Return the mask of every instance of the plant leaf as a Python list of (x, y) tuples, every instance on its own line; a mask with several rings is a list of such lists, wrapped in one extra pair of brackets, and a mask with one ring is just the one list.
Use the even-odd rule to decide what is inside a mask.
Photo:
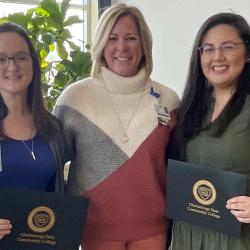
[(55, 44), (54, 43), (49, 45), (50, 52), (56, 51), (55, 50)]
[(71, 41), (67, 40), (66, 42), (68, 43), (71, 49), (76, 51), (80, 51), (81, 47), (80, 49), (80, 46), (77, 45)]
[(68, 80), (68, 78), (67, 74), (64, 73), (66, 72), (58, 72), (58, 73), (55, 78), (54, 82), (57, 86), (58, 88), (63, 89)]
[(91, 64), (91, 57), (89, 52), (78, 51), (74, 51), (76, 52), (72, 53), (72, 59), (73, 63), (75, 66), (75, 71), (76, 71), (78, 75), (82, 75), (85, 72), (89, 73)]
[(86, 44), (85, 47), (87, 50), (90, 50), (90, 45), (88, 44)]
[(62, 17), (60, 12), (58, 3), (54, 0), (44, 0), (40, 2), (40, 6), (46, 11), (50, 14), (49, 15), (48, 18), (53, 20), (58, 28), (62, 27), (63, 17)]
[(76, 16), (71, 16), (63, 23), (63, 27), (69, 26), (73, 24), (80, 23), (81, 23), (84, 21), (82, 20), (77, 16), (75, 15)]
[(54, 0), (44, 0), (40, 2), (40, 6), (47, 12), (51, 15), (52, 14), (54, 14), (60, 16), (60, 12), (59, 7), (56, 1)]
[(37, 26), (41, 26), (45, 24), (44, 23), (46, 22), (46, 20), (45, 18), (47, 17), (41, 16), (37, 16), (33, 18), (33, 24)]
[(55, 37), (54, 35), (49, 32), (44, 33), (42, 34), (42, 38), (43, 42), (44, 42), (48, 45), (49, 45), (54, 43), (56, 38)]
[(64, 66), (67, 72), (68, 71), (75, 71), (75, 66), (72, 61), (68, 60), (62, 60), (61, 62)]
[(34, 11), (35, 13), (36, 8), (31, 8), (29, 9), (28, 9), (26, 13), (26, 17), (30, 20), (32, 18)]
[(65, 19), (66, 13), (70, 6), (69, 4), (70, 0), (63, 0), (61, 4), (61, 14), (64, 21)]
[(5, 22), (9, 21), (8, 17), (3, 17), (1, 18), (0, 19), (0, 24), (4, 23)]
[(57, 43), (57, 50), (58, 54), (61, 59), (67, 59), (68, 57), (68, 53), (62, 41), (58, 40)]
[(67, 29), (63, 29), (60, 35), (61, 35), (61, 37), (65, 40), (70, 39), (68, 38), (72, 38), (70, 31)]
[(8, 16), (8, 20), (11, 22), (15, 23), (25, 28), (27, 27), (28, 20), (25, 14), (23, 13), (14, 13), (16, 14), (11, 14)]
[(47, 16), (45, 17), (49, 16), (49, 13), (43, 8), (39, 6), (35, 9), (35, 13), (40, 16)]

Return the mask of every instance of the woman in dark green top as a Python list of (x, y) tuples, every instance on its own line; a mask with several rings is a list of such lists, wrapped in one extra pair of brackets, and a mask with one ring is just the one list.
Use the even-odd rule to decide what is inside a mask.
[(247, 196), (233, 197), (227, 202), (226, 207), (238, 221), (243, 223), (240, 239), (231, 236), (179, 221), (174, 222), (171, 250), (250, 250), (250, 244), (250, 121), (250, 27), (242, 16), (230, 13), (220, 13), (209, 18), (202, 26), (196, 38), (190, 63), (188, 78), (178, 119), (178, 126), (173, 138), (172, 157), (184, 161), (201, 164), (248, 175), (247, 190)]

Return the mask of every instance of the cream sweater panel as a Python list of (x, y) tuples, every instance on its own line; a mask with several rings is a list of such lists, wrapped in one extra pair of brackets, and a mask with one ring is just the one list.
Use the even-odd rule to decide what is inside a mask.
[[(160, 93), (160, 104), (167, 107), (169, 112), (177, 108), (179, 104), (179, 99), (174, 91), (158, 83), (154, 82), (150, 79), (146, 79), (146, 74), (144, 69), (140, 70), (136, 76), (132, 77), (122, 77), (115, 74), (102, 66), (102, 73), (98, 79), (90, 78), (77, 82), (69, 86), (62, 94), (58, 101), (58, 105), (66, 105), (76, 110), (83, 115), (108, 135), (123, 152), (130, 158), (141, 144), (158, 125), (157, 116), (154, 105), (156, 98), (150, 94), (150, 88), (153, 86), (156, 91)], [(124, 143), (123, 141), (124, 129), (130, 141)]]

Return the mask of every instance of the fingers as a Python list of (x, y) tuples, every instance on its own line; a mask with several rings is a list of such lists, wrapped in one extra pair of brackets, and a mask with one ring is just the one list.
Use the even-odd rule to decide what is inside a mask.
[(246, 210), (248, 207), (250, 210), (250, 197), (244, 196), (239, 196), (228, 200), (226, 206), (227, 208), (231, 210), (231, 209), (238, 210)]
[(239, 196), (230, 199), (227, 201), (226, 208), (230, 210), (231, 213), (235, 216), (237, 220), (243, 223), (250, 223), (250, 197), (246, 196)]
[(0, 220), (0, 240), (6, 235), (10, 234), (12, 227), (12, 226), (9, 220), (1, 219)]
[(228, 200), (227, 203), (227, 204), (240, 203), (250, 203), (250, 197), (246, 196), (236, 196), (238, 197), (234, 197)]
[(244, 203), (227, 203), (226, 206), (227, 209), (234, 210), (247, 210), (247, 208), (250, 208), (250, 204)]
[(243, 223), (250, 223), (250, 213), (248, 211), (244, 210), (230, 210), (231, 213), (235, 216), (237, 220)]

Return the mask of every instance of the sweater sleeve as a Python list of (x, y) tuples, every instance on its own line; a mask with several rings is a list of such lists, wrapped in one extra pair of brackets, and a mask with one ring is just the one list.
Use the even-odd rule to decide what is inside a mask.
[(71, 96), (71, 88), (67, 88), (61, 95), (58, 100), (56, 105), (53, 111), (53, 114), (58, 118), (62, 125), (65, 142), (65, 153), (67, 160), (73, 161), (75, 156), (75, 142), (74, 144), (75, 138), (75, 134), (73, 129), (72, 128), (72, 120), (71, 113), (73, 112), (67, 112), (72, 108), (67, 104), (69, 103), (70, 105), (70, 98), (74, 98), (72, 97)]

